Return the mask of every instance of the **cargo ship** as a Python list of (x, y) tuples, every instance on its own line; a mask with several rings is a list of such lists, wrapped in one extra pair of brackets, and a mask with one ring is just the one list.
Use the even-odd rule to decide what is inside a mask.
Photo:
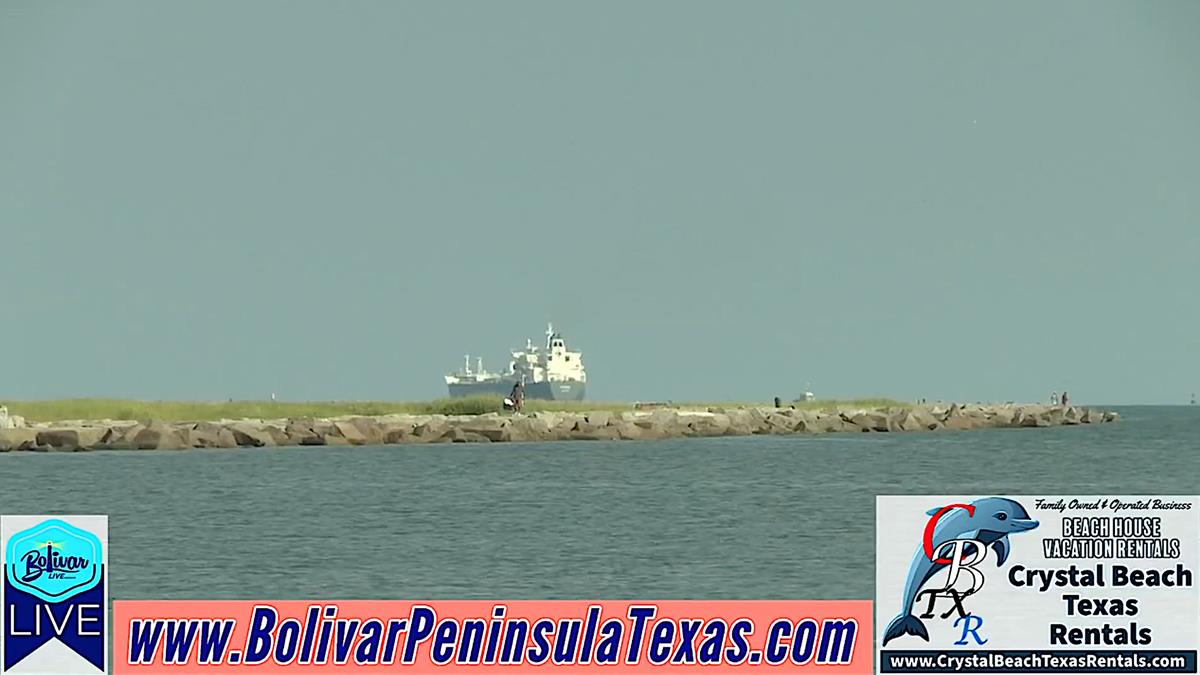
[(512, 351), (507, 371), (503, 373), (488, 372), (483, 366), (482, 359), (477, 359), (476, 368), (472, 370), (470, 354), (466, 356), (464, 366), (460, 371), (446, 375), (445, 380), (451, 399), (478, 396), (508, 396), (516, 382), (522, 382), (526, 399), (579, 401), (584, 399), (586, 388), (586, 375), (581, 352), (569, 350), (562, 334), (555, 331), (551, 323), (546, 332), (546, 341), (544, 349), (529, 340), (524, 348)]

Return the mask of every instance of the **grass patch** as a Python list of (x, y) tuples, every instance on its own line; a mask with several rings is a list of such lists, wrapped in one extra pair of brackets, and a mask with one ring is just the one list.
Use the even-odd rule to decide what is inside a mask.
[[(263, 419), (302, 417), (374, 416), (392, 414), (434, 414), (457, 415), (479, 414), (502, 411), (502, 397), (479, 397), (418, 402), (352, 401), (308, 402), (236, 401), (219, 402), (141, 401), (114, 399), (71, 399), (40, 401), (0, 401), (12, 415), (20, 415), (30, 422), (53, 422), (71, 420), (130, 420), (205, 421), (248, 418)], [(541, 411), (569, 412), (600, 411), (615, 412), (633, 410), (635, 404), (628, 402), (595, 402), (543, 401), (526, 399), (526, 412)], [(805, 409), (866, 408), (896, 407), (910, 404), (888, 399), (861, 399), (842, 401), (819, 401), (783, 404)], [(701, 410), (712, 407), (772, 406), (770, 401), (756, 402), (670, 402), (670, 407)]]

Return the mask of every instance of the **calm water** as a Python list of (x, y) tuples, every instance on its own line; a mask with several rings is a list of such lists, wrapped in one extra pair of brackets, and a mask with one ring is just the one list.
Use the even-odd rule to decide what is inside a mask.
[(218, 450), (60, 454), (0, 453), (0, 513), (105, 513), (109, 514), (113, 598), (481, 598), (830, 598), (872, 598), (874, 496), (878, 493), (1133, 493), (1194, 494), (1200, 491), (1200, 407), (1162, 408), (1125, 408), (1119, 425), (933, 434), (863, 434), (816, 437), (750, 437), (653, 442), (419, 446), (330, 449)]

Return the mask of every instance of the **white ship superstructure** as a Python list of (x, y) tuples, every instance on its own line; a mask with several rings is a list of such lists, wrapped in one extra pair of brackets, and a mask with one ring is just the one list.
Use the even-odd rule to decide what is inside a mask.
[(477, 360), (477, 369), (471, 370), (469, 355), (462, 371), (445, 376), (450, 396), (455, 398), (484, 395), (508, 395), (516, 381), (523, 383), (526, 398), (557, 400), (583, 400), (586, 388), (586, 372), (580, 351), (571, 351), (568, 347), (565, 338), (550, 325), (547, 330), (545, 347), (541, 348), (528, 339), (525, 348), (512, 351), (508, 371), (502, 374), (490, 373), (483, 368), (481, 359)]

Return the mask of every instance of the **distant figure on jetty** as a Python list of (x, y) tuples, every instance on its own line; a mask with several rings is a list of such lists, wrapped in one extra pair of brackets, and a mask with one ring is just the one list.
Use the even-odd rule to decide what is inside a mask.
[(514, 411), (519, 412), (523, 410), (523, 401), (524, 397), (523, 386), (522, 382), (516, 382), (513, 387), (509, 397), (513, 402), (513, 407)]
[(774, 407), (776, 408), (780, 408), (781, 406), (781, 398), (777, 396), (778, 397), (774, 397)]
[(1052, 406), (1053, 405), (1057, 405), (1059, 402), (1059, 398), (1057, 392), (1053, 392), (1050, 398)]
[(1068, 396), (1066, 391), (1065, 390), (1062, 394), (1061, 399), (1061, 404), (1064, 408), (1068, 406)]

